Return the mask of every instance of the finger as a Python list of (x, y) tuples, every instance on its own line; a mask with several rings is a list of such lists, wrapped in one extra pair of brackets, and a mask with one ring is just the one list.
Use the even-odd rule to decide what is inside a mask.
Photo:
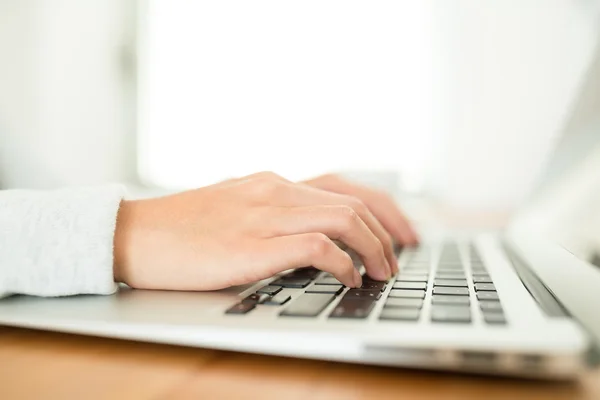
[(333, 200), (338, 200), (352, 207), (361, 217), (365, 222), (369, 228), (381, 242), (387, 262), (390, 268), (390, 275), (398, 272), (397, 261), (393, 248), (393, 241), (391, 236), (376, 217), (371, 212), (367, 206), (359, 199), (351, 196), (341, 195), (333, 193), (329, 194), (333, 196)]
[(257, 247), (258, 253), (271, 255), (262, 259), (268, 259), (269, 265), (266, 265), (268, 276), (293, 268), (299, 268), (309, 266), (328, 272), (345, 285), (349, 287), (362, 287), (362, 278), (354, 266), (350, 256), (338, 247), (324, 233), (305, 233), (301, 234), (275, 237), (264, 240)]
[(382, 195), (380, 196), (375, 196), (375, 199), (368, 199), (366, 202), (369, 207), (379, 220), (383, 226), (392, 236), (396, 240), (401, 244), (410, 245), (416, 245), (418, 242), (418, 237), (407, 218), (397, 206), (393, 200), (388, 195)]
[(356, 197), (363, 201), (388, 232), (393, 236), (395, 240), (403, 244), (418, 244), (418, 238), (408, 219), (403, 214), (389, 195), (380, 192), (364, 186), (355, 184), (336, 175), (326, 175), (313, 180), (307, 181), (307, 184), (325, 190), (331, 191), (337, 193), (351, 195)]
[[(304, 205), (345, 205), (353, 209), (382, 244), (385, 257), (385, 261), (384, 265), (388, 273), (388, 279), (392, 274), (397, 272), (397, 261), (394, 255), (392, 238), (374, 215), (370, 211), (368, 207), (358, 199), (353, 197), (330, 192), (305, 185), (289, 185), (289, 188), (284, 195), (289, 197), (285, 202), (299, 206)], [(376, 279), (382, 279), (375, 276), (381, 276), (374, 270), (372, 270), (365, 262), (365, 267), (369, 275)]]
[(361, 257), (368, 272), (374, 279), (387, 280), (391, 274), (387, 266), (387, 260), (380, 241), (369, 228), (354, 209), (345, 205), (322, 205), (317, 206), (282, 207), (261, 224), (267, 231), (270, 236), (283, 236), (310, 233), (321, 233), (334, 240), (339, 240), (357, 252)]
[(372, 213), (380, 222), (387, 232), (389, 232), (395, 240), (404, 245), (414, 245), (418, 243), (418, 238), (409, 221), (396, 204), (394, 200), (387, 194), (364, 187), (356, 185), (346, 182), (342, 182), (341, 185), (347, 185), (344, 189), (354, 194), (364, 202)]

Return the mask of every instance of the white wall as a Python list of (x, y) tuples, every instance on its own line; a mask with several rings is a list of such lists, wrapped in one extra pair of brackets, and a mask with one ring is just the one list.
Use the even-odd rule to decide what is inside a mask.
[(431, 140), (431, 3), (390, 0), (307, 0), (298, 2), (275, 0), (243, 0), (190, 2), (186, 0), (150, 0), (144, 14), (146, 21), (141, 54), (140, 141), (140, 172), (147, 183), (176, 188), (193, 187), (270, 168), (291, 179), (301, 179), (329, 171), (352, 170), (401, 171), (404, 183), (414, 188), (422, 187), (422, 174)]
[(53, 187), (111, 181), (129, 180), (135, 177), (134, 137), (135, 109), (133, 101), (134, 89), (128, 55), (135, 30), (134, 1), (59, 0), (55, 1), (33, 0), (14, 1), (2, 0), (0, 6), (0, 184), (3, 187)]

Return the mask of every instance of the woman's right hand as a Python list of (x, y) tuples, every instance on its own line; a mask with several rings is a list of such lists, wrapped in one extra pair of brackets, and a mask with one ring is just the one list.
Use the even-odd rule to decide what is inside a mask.
[(361, 278), (347, 253), (340, 249), (332, 240), (339, 240), (357, 252), (363, 260), (366, 271), (373, 279), (388, 280), (396, 268), (390, 236), (362, 202), (354, 197), (338, 194), (288, 181), (272, 173), (262, 173), (164, 197), (144, 200), (123, 201), (118, 216), (115, 237), (115, 280), (135, 288), (177, 290), (213, 290), (258, 281), (288, 269), (309, 266), (329, 272), (349, 288), (361, 286)]

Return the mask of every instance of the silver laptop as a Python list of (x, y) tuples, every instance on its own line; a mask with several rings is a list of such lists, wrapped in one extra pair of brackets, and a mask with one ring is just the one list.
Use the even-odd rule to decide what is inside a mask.
[(0, 301), (0, 324), (136, 340), (249, 352), (370, 364), (548, 378), (569, 379), (598, 363), (600, 333), (600, 268), (592, 264), (600, 249), (600, 126), (600, 62), (591, 70), (560, 141), (535, 194), (514, 219), (506, 231), (478, 234), (471, 237), (457, 234), (425, 239), (419, 248), (397, 250), (400, 273), (386, 283), (365, 279), (362, 289), (346, 289), (333, 276), (310, 267), (290, 271), (252, 285), (205, 293), (131, 290), (123, 286), (115, 296), (83, 296), (55, 299), (16, 296)]

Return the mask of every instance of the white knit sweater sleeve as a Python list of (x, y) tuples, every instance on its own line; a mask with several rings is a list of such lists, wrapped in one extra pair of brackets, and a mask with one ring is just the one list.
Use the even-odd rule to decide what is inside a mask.
[(12, 190), (0, 191), (0, 297), (12, 294), (25, 294), (39, 296), (66, 296), (80, 294), (110, 294), (116, 291), (113, 275), (113, 244), (117, 213), (126, 189), (118, 184), (97, 187), (73, 188), (50, 191)]

